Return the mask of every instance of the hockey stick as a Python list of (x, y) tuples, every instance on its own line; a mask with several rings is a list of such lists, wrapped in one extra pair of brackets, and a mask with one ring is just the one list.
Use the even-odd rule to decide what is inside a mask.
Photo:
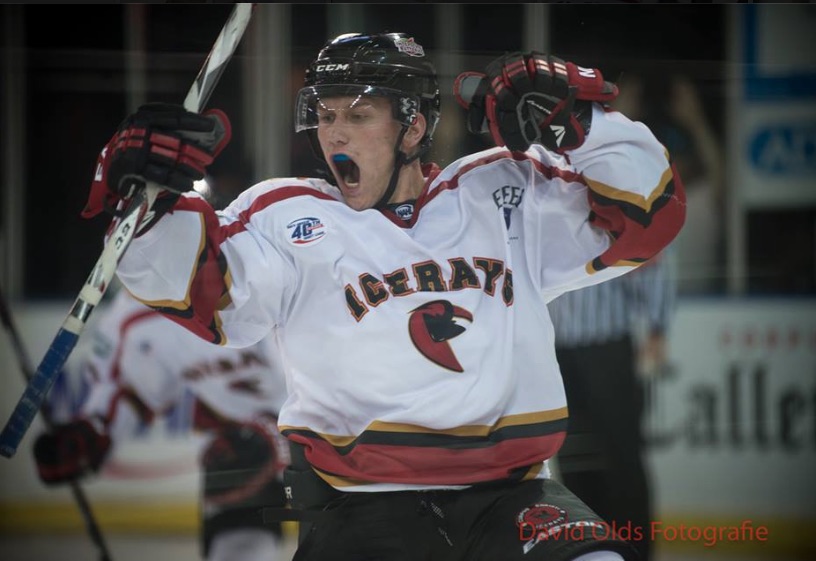
[[(96, 264), (81, 290), (68, 316), (60, 328), (32, 378), (28, 383), (10, 418), (0, 434), (0, 454), (9, 458), (13, 456), (45, 398), (55, 378), (73, 349), (92, 311), (99, 303), (115, 273), (118, 264), (131, 241), (142, 219), (150, 214), (154, 202), (161, 189), (159, 185), (150, 183), (135, 195), (119, 220), (112, 225), (113, 230)], [(184, 101), (184, 106), (188, 111), (198, 112), (204, 107), (235, 50), (249, 22), (254, 4), (238, 3), (234, 8), (214, 44)]]
[[(86, 496), (78, 481), (72, 480), (68, 482), (90, 538), (99, 551), (101, 561), (111, 561), (111, 556)], [(0, 317), (8, 332), (21, 369), (26, 381), (30, 381), (34, 374), (33, 365), (13, 321), (10, 309), (0, 288)], [(47, 404), (43, 403), (39, 409), (47, 429), (51, 430), (54, 425)]]

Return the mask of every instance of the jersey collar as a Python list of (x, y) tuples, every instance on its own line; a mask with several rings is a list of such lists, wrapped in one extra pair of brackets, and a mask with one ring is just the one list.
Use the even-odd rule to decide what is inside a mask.
[[(382, 214), (390, 220), (396, 225), (402, 228), (409, 228), (413, 227), (417, 220), (422, 207), (427, 199), (429, 188), (434, 179), (441, 173), (441, 169), (436, 163), (426, 163), (422, 165), (422, 172), (425, 179), (425, 183), (419, 197), (414, 201), (409, 201), (395, 205), (389, 205), (385, 208), (381, 210)], [(410, 218), (406, 220), (397, 214), (397, 209), (403, 204), (407, 204), (413, 202), (413, 212)]]

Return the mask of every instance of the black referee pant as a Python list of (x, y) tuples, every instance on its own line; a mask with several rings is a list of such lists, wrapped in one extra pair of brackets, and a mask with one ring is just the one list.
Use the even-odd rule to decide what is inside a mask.
[(630, 335), (604, 343), (571, 347), (556, 347), (556, 353), (565, 386), (569, 411), (568, 435), (558, 454), (558, 467), (565, 485), (601, 517), (619, 528), (640, 528), (643, 539), (632, 541), (643, 561), (650, 561), (651, 544), (649, 526), (651, 519), (650, 485), (643, 460), (642, 437), (643, 388), (637, 377), (634, 345)]

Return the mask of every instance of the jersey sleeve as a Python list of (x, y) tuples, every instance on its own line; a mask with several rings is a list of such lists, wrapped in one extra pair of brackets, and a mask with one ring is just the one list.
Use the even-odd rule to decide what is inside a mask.
[(609, 232), (615, 240), (609, 249), (594, 259), (590, 270), (599, 271), (609, 267), (628, 264), (638, 265), (655, 256), (674, 239), (684, 223), (686, 208), (685, 192), (679, 175), (670, 161), (668, 153), (644, 124), (633, 122), (617, 111), (605, 112), (596, 105), (593, 115), (593, 128), (586, 144), (570, 155), (572, 163), (581, 173), (589, 189), (588, 194), (592, 212), (589, 221)]
[(171, 212), (167, 214), (145, 235), (133, 240), (118, 268), (118, 277), (136, 298), (206, 340), (216, 344), (243, 347), (260, 341), (279, 320), (292, 275), (290, 263), (257, 225), (258, 215), (263, 213), (263, 199), (256, 196), (270, 190), (262, 185), (247, 191), (222, 212), (217, 212), (197, 194), (184, 194)]
[[(645, 125), (631, 121), (619, 112), (607, 111), (595, 103), (591, 129), (586, 141), (580, 148), (567, 153), (564, 162), (548, 171), (549, 186), (535, 194), (537, 209), (535, 235), (541, 255), (537, 257), (542, 291), (552, 299), (564, 292), (598, 283), (632, 270), (656, 255), (674, 239), (684, 222), (686, 206), (683, 185), (664, 148)], [(552, 155), (539, 146), (533, 146), (528, 154), (540, 161), (552, 161)]]

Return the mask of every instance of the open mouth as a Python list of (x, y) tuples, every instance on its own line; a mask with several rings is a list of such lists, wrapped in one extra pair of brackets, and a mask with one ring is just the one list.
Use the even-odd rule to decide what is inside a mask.
[(354, 187), (359, 183), (360, 177), (359, 169), (355, 162), (348, 156), (344, 154), (337, 154), (332, 156), (332, 160), (339, 174), (347, 186)]

